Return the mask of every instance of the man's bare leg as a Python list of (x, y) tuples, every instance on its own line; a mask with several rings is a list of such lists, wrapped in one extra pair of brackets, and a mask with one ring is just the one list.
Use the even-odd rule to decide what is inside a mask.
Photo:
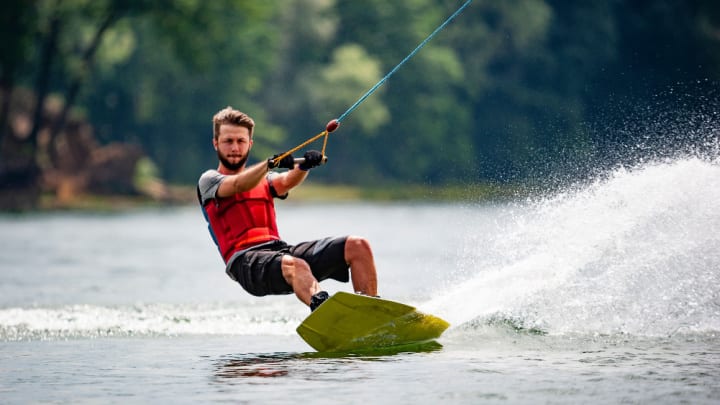
[(351, 269), (351, 276), (353, 287), (355, 292), (371, 296), (377, 296), (377, 277), (373, 254), (369, 242), (364, 238), (353, 236), (349, 236), (346, 241), (344, 254), (345, 258)]
[(281, 265), (283, 276), (293, 290), (298, 299), (309, 306), (311, 301), (312, 296), (320, 290), (319, 284), (313, 275), (307, 262), (301, 259), (288, 255), (283, 255)]

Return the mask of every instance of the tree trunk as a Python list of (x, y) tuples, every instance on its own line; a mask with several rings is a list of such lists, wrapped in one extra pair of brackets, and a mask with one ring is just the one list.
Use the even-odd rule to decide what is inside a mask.
[[(0, 74), (0, 97), (3, 101), (0, 105), (0, 155), (2, 157), (4, 141), (12, 135), (12, 132), (9, 123), (9, 116), (12, 94), (13, 84), (13, 80), (11, 76), (11, 72), (7, 72), (3, 70)], [(2, 171), (2, 167), (0, 167), (0, 171)]]
[(37, 151), (37, 142), (38, 134), (43, 123), (44, 107), (45, 100), (49, 91), (49, 84), (52, 64), (56, 55), (57, 45), (61, 29), (59, 16), (54, 15), (50, 23), (50, 29), (44, 44), (40, 62), (40, 68), (36, 79), (35, 88), (36, 100), (33, 119), (33, 126), (28, 139), (32, 149), (33, 153)]
[(33, 209), (37, 208), (40, 196), (40, 178), (42, 173), (36, 159), (38, 144), (38, 134), (43, 124), (45, 100), (48, 94), (51, 68), (57, 52), (57, 45), (61, 29), (59, 16), (55, 15), (50, 22), (50, 28), (44, 40), (40, 61), (40, 67), (35, 83), (36, 98), (32, 121), (32, 128), (27, 139), (23, 140), (10, 136), (5, 139), (5, 146), (13, 152), (5, 151), (5, 158), (0, 173), (0, 208), (13, 211)]
[(65, 98), (65, 102), (59, 117), (53, 124), (51, 128), (50, 139), (53, 140), (65, 128), (70, 111), (76, 100), (82, 85), (89, 75), (93, 62), (94, 56), (101, 42), (103, 35), (107, 30), (116, 20), (116, 13), (111, 11), (98, 28), (93, 39), (83, 54), (82, 61), (81, 71), (74, 79), (70, 86)]

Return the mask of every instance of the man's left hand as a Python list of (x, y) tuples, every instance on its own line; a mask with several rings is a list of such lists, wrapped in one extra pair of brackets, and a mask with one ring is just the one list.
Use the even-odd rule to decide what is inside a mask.
[(324, 157), (322, 153), (316, 150), (310, 150), (305, 153), (303, 157), (305, 158), (304, 162), (299, 165), (299, 169), (306, 171), (310, 170), (312, 168), (319, 166), (322, 162)]

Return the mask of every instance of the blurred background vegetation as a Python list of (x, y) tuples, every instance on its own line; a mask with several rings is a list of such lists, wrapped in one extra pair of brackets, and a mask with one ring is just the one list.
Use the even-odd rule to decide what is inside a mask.
[[(193, 185), (201, 172), (218, 164), (211, 146), (211, 116), (229, 104), (253, 116), (257, 122), (254, 160), (285, 151), (323, 130), (328, 120), (338, 117), (465, 1), (451, 0), (5, 0), (0, 5), (0, 126), (0, 208), (35, 207), (45, 192), (66, 199), (85, 192), (116, 194), (143, 192), (161, 199), (171, 195), (167, 185)], [(682, 143), (686, 133), (668, 135), (667, 125), (628, 124), (628, 116), (675, 115), (701, 112), (714, 120), (720, 65), (720, 2), (708, 0), (669, 0), (578, 2), (551, 0), (477, 0), (345, 120), (328, 142), (329, 165), (312, 176), (318, 183), (365, 186), (449, 186), (530, 181), (564, 172), (578, 177), (611, 160), (620, 146), (637, 143), (638, 137), (663, 138), (656, 143)]]

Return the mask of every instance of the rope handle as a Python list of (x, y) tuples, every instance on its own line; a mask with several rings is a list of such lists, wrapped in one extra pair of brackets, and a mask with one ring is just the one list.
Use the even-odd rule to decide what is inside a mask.
[[(279, 155), (273, 159), (273, 164), (276, 165), (284, 158), (288, 156), (322, 137), (324, 137), (323, 147), (321, 152), (323, 156), (321, 165), (327, 162), (327, 157), (325, 153), (328, 138), (330, 133), (336, 130), (340, 125), (338, 119), (333, 119), (326, 125), (326, 129), (320, 133), (312, 137), (306, 141), (295, 147)], [(305, 158), (296, 158), (294, 163), (300, 163), (304, 162)]]
[[(306, 159), (304, 158), (295, 158), (294, 161), (295, 164), (300, 164), (304, 163)], [(328, 157), (324, 155), (323, 155), (320, 165), (325, 164), (327, 163), (328, 159)]]

